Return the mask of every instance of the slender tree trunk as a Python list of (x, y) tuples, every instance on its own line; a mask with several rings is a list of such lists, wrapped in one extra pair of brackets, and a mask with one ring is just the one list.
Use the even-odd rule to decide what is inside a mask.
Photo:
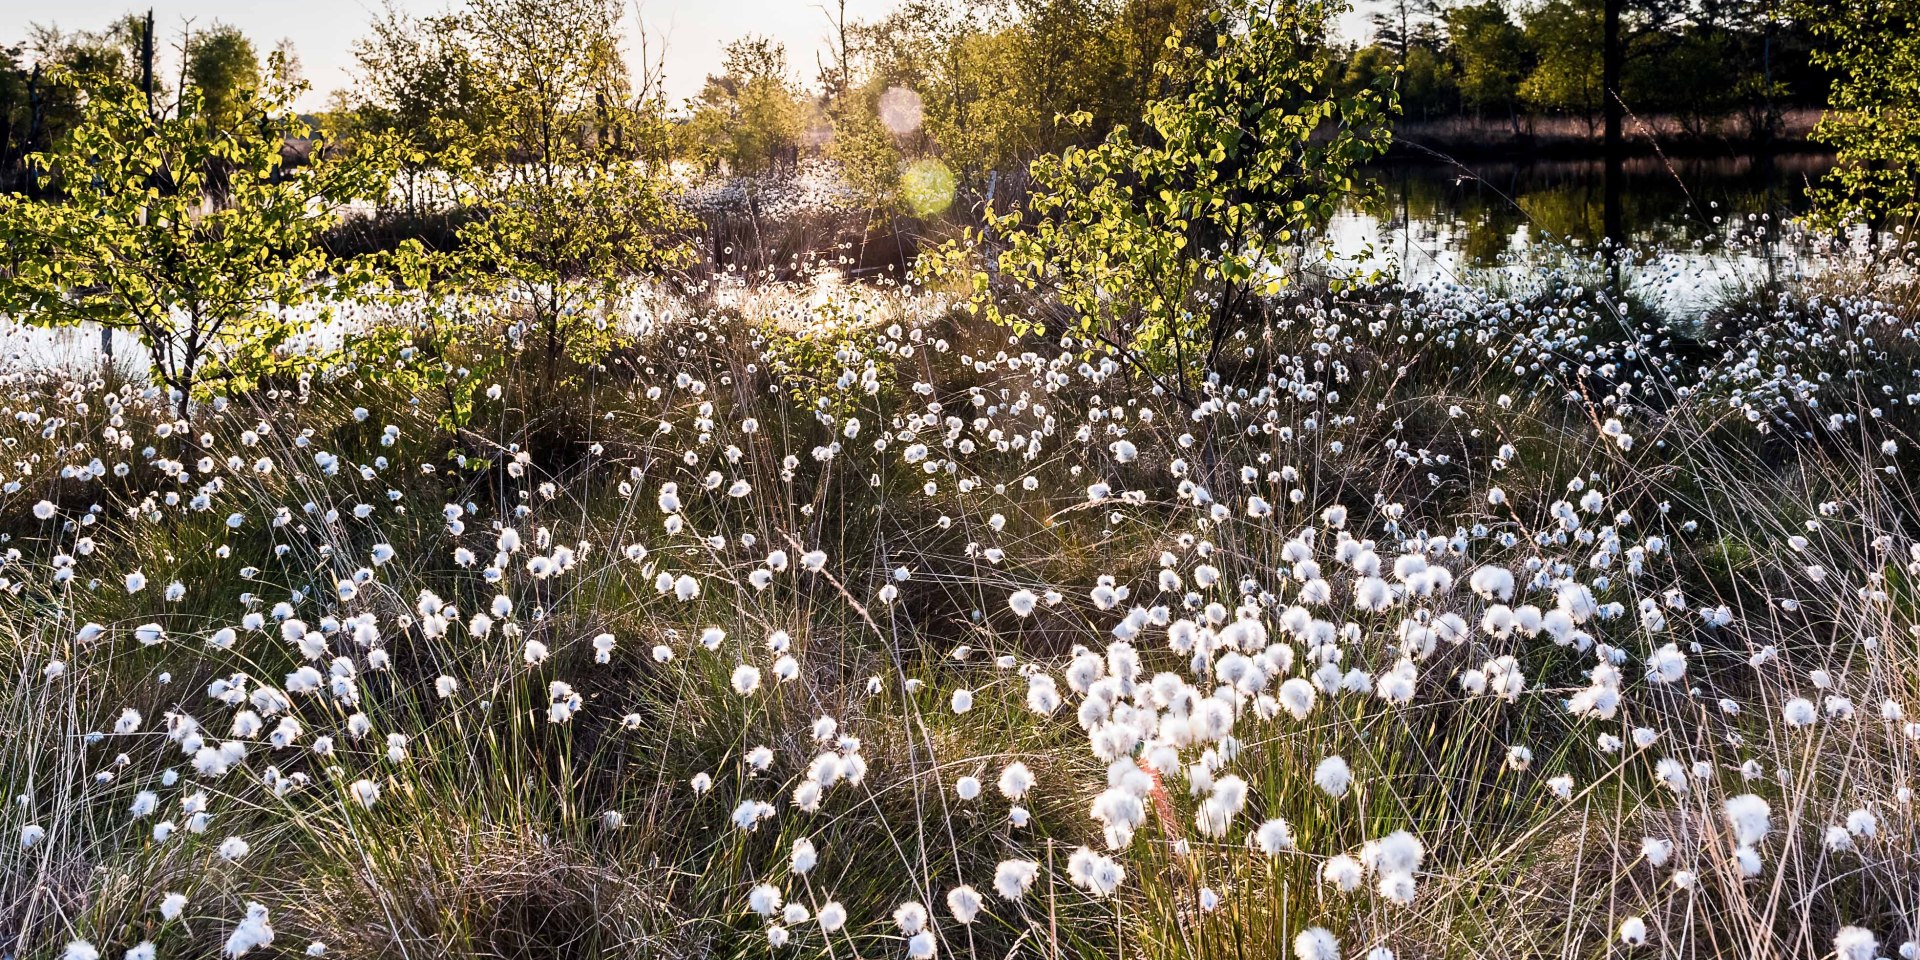
[(1603, 101), (1605, 125), (1605, 164), (1603, 212), (1605, 238), (1609, 241), (1610, 278), (1618, 285), (1619, 259), (1625, 242), (1622, 205), (1622, 179), (1624, 102), (1620, 92), (1624, 57), (1621, 19), (1625, 0), (1605, 0), (1603, 30)]
[(1603, 23), (1603, 101), (1605, 124), (1605, 146), (1609, 159), (1621, 152), (1624, 103), (1620, 93), (1624, 58), (1621, 18), (1625, 0), (1605, 0)]
[[(37, 149), (43, 123), (43, 104), (41, 87), (43, 78), (42, 67), (36, 62), (28, 82), (28, 104), (29, 110), (28, 127), (22, 150), (23, 156)], [(29, 196), (36, 196), (37, 173), (32, 164), (25, 164), (25, 193)]]
[(179, 46), (180, 60), (180, 70), (176, 94), (176, 104), (184, 98), (188, 85), (188, 70), (192, 40), (191, 20), (183, 27)]
[(140, 42), (141, 70), (141, 85), (144, 95), (149, 116), (156, 116), (155, 95), (155, 21), (154, 12), (151, 7), (147, 12), (142, 24)]
[[(557, 365), (560, 346), (560, 332), (559, 299), (557, 290), (552, 293), (548, 303), (546, 328), (547, 336), (544, 378), (544, 393), (550, 398), (557, 379)], [(534, 301), (538, 304), (538, 294)]]
[(1763, 84), (1762, 94), (1764, 108), (1761, 137), (1767, 150), (1771, 150), (1774, 136), (1779, 123), (1778, 106), (1774, 100), (1772, 59), (1775, 27), (1774, 4), (1768, 0), (1764, 14), (1762, 49), (1762, 62)]

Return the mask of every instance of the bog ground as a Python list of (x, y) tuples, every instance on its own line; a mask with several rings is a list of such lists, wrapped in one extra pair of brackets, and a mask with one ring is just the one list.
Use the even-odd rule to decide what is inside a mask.
[[(1920, 246), (1920, 6), (1913, 0), (1607, 0), (1391, 5), (1362, 43), (1334, 0), (928, 0), (859, 19), (817, 10), (831, 43), (804, 80), (776, 37), (743, 37), (693, 101), (669, 103), (649, 14), (612, 0), (459, 0), (437, 14), (367, 13), (352, 86), (310, 110), (291, 42), (264, 61), (238, 27), (133, 16), (94, 33), (35, 28), (0, 61), (0, 960), (818, 958), (830, 960), (1920, 959)], [(1570, 160), (1500, 164), (1516, 150)]]

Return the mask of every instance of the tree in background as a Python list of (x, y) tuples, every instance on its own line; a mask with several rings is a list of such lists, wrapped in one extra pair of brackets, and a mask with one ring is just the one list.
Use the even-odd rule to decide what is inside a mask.
[(1382, 83), (1395, 84), (1399, 67), (1396, 53), (1389, 47), (1377, 44), (1367, 44), (1351, 51), (1342, 63), (1334, 65), (1333, 84), (1336, 91), (1344, 96)]
[(56, 68), (82, 81), (81, 85), (61, 84), (70, 98), (76, 101), (82, 99), (86, 83), (118, 80), (130, 83), (137, 81), (135, 69), (140, 19), (131, 14), (117, 19), (100, 31), (64, 31), (56, 26), (36, 24), (31, 27), (28, 45), (35, 53), (37, 61), (50, 68)]
[[(1101, 59), (1107, 70), (1100, 83), (1104, 95), (1094, 114), (1094, 129), (1100, 131), (1135, 122), (1147, 103), (1176, 91), (1181, 77), (1156, 68), (1172, 50), (1203, 47), (1216, 41), (1211, 15), (1228, 7), (1222, 0), (1120, 0), (1113, 8), (1102, 32), (1107, 51)], [(1055, 151), (1075, 140), (1070, 139), (1048, 147)]]
[(230, 25), (217, 23), (208, 29), (189, 35), (184, 48), (185, 78), (201, 100), (200, 108), (209, 122), (224, 128), (232, 125), (262, 85), (261, 65), (253, 44), (241, 31)]
[(1625, 88), (1638, 94), (1631, 104), (1638, 110), (1671, 113), (1690, 136), (1705, 137), (1718, 132), (1719, 121), (1733, 113), (1739, 103), (1738, 43), (1732, 33), (1703, 25), (1694, 25), (1663, 41), (1660, 55), (1635, 58), (1628, 67), (1623, 82)]
[[(1019, 145), (1022, 150), (1051, 149), (1082, 134), (1066, 119), (1077, 111), (1089, 111), (1100, 130), (1131, 121), (1138, 114), (1115, 115), (1116, 74), (1120, 72), (1118, 37), (1111, 34), (1119, 28), (1119, 7), (1096, 0), (1013, 0), (1012, 12), (1021, 29), (1005, 31), (1013, 47), (1009, 52), (1013, 80), (1026, 103), (1016, 115), (1015, 124), (1027, 126), (1028, 143)], [(1135, 65), (1151, 73), (1151, 61)]]
[[(65, 31), (53, 26), (36, 24), (30, 28), (28, 42), (22, 46), (20, 98), (16, 120), (9, 125), (15, 130), (12, 154), (18, 163), (28, 153), (46, 150), (61, 141), (80, 119), (86, 91), (89, 86), (118, 83), (138, 84), (141, 43), (138, 30), (145, 21), (130, 15), (120, 18), (101, 31)], [(31, 171), (22, 164), (16, 168), (18, 185), (30, 187)], [(72, 78), (74, 82), (54, 82), (55, 75)]]
[(444, 170), (470, 164), (508, 169), (525, 163), (533, 169), (517, 173), (551, 179), (566, 165), (582, 158), (643, 160), (661, 166), (669, 159), (666, 110), (656, 62), (649, 60), (641, 83), (636, 86), (621, 53), (623, 11), (618, 0), (470, 0), (446, 13), (417, 18), (392, 5), (375, 21), (372, 33), (355, 44), (356, 83), (338, 106), (339, 121), (351, 128), (394, 133), (409, 139), (430, 168)]
[(812, 125), (811, 106), (790, 78), (785, 46), (766, 37), (750, 35), (727, 46), (721, 74), (709, 76), (700, 95), (692, 103), (687, 135), (694, 154), (710, 166), (723, 162), (735, 174), (751, 175), (792, 167), (798, 162), (803, 137)]
[(1424, 120), (1459, 113), (1459, 85), (1455, 67), (1435, 43), (1421, 42), (1410, 47), (1399, 67), (1398, 95), (1403, 116), (1414, 116)]
[(1402, 63), (1415, 45), (1438, 46), (1438, 22), (1444, 12), (1444, 3), (1440, 0), (1388, 0), (1369, 17), (1373, 32), (1373, 45), (1384, 48)]
[[(827, 11), (832, 62), (821, 64), (822, 107), (829, 134), (825, 154), (838, 165), (842, 177), (862, 205), (876, 211), (892, 211), (898, 208), (902, 152), (893, 130), (881, 119), (881, 102), (892, 88), (873, 69), (863, 30), (846, 15), (846, 0), (838, 0), (835, 9)], [(856, 75), (864, 77), (857, 84)]]
[[(154, 377), (171, 392), (183, 418), (210, 379), (240, 389), (295, 362), (279, 351), (306, 326), (303, 307), (335, 291), (317, 281), (345, 273), (349, 290), (367, 279), (362, 262), (331, 258), (319, 242), (342, 204), (383, 192), (391, 169), (372, 148), (290, 169), (282, 165), (283, 144), (311, 133), (288, 106), (287, 91), (247, 92), (224, 118), (205, 111), (199, 92), (189, 88), (170, 117), (150, 112), (144, 92), (123, 82), (89, 89), (78, 123), (54, 152), (34, 156), (60, 202), (0, 195), (0, 246), (9, 251), (10, 269), (0, 280), (0, 310), (47, 327), (88, 322), (137, 334), (152, 357)], [(222, 203), (211, 203), (216, 170), (221, 180)]]
[(1015, 31), (991, 31), (970, 23), (958, 28), (922, 84), (936, 95), (924, 100), (927, 132), (963, 182), (979, 190), (995, 171), (1011, 169), (1040, 150), (1044, 118), (1035, 91), (1025, 86), (1031, 75), (1021, 68), (1020, 35)]
[(29, 66), (23, 44), (0, 46), (0, 192), (16, 188), (14, 181), (25, 155), (33, 149), (30, 142), (36, 117), (38, 76), (35, 68)]
[(326, 123), (334, 136), (351, 142), (363, 133), (392, 134), (408, 145), (395, 198), (409, 216), (423, 217), (451, 197), (446, 170), (474, 163), (497, 163), (505, 158), (487, 152), (500, 142), (487, 134), (499, 121), (499, 109), (482, 80), (484, 64), (463, 36), (461, 22), (451, 14), (416, 18), (390, 5), (375, 20), (370, 34), (356, 41), (353, 50), (358, 66), (354, 89), (330, 110)]
[(864, 205), (877, 210), (892, 210), (899, 204), (900, 172), (904, 162), (898, 136), (881, 117), (881, 102), (890, 92), (904, 89), (869, 83), (835, 104), (829, 114), (831, 135), (826, 154), (838, 164), (843, 179)]
[(624, 146), (622, 111), (632, 108), (630, 79), (619, 49), (622, 9), (618, 0), (469, 0), (454, 16), (469, 56), (482, 67), (474, 75), (497, 116), (485, 134), (491, 154), (530, 168), (516, 174), (552, 183), (578, 161), (619, 156)]
[[(1724, 96), (1729, 102), (1728, 109), (1740, 115), (1747, 138), (1763, 144), (1781, 133), (1782, 107), (1792, 101), (1811, 106), (1821, 104), (1831, 82), (1823, 67), (1812, 60), (1814, 38), (1809, 32), (1807, 19), (1798, 16), (1795, 5), (1787, 0), (1699, 0), (1693, 18), (1693, 32), (1726, 54), (1710, 90), (1721, 84), (1731, 84)], [(1697, 69), (1684, 63), (1675, 65), (1684, 73)]]
[(306, 87), (304, 68), (296, 46), (291, 38), (283, 37), (276, 43), (268, 61), (272, 75), (270, 79), (275, 83), (287, 87)]
[[(1182, 80), (1182, 91), (1149, 103), (1137, 135), (1122, 127), (1093, 148), (1071, 148), (1033, 163), (1034, 191), (1022, 207), (990, 212), (979, 245), (952, 247), (940, 270), (972, 261), (973, 308), (1019, 332), (1066, 333), (1090, 350), (1104, 347), (1183, 391), (1195, 376), (1215, 366), (1261, 312), (1262, 299), (1285, 281), (1276, 266), (1285, 246), (1328, 222), (1340, 202), (1359, 191), (1354, 168), (1384, 151), (1394, 93), (1386, 83), (1345, 97), (1329, 91), (1321, 80), (1333, 67), (1326, 33), (1337, 6), (1318, 0), (1244, 2), (1216, 15), (1211, 43), (1180, 47), (1162, 68)], [(1044, 292), (1042, 302), (1029, 305), (1026, 292)]]
[[(129, 14), (119, 17), (102, 30), (66, 32), (52, 26), (34, 25), (27, 42), (0, 47), (0, 191), (32, 189), (25, 156), (57, 144), (79, 119), (86, 89), (94, 85), (129, 83), (144, 91), (153, 111), (164, 109), (169, 95), (160, 77), (153, 13), (150, 9), (145, 15)], [(76, 82), (53, 82), (55, 74), (71, 78)]]
[(651, 128), (639, 116), (652, 100), (646, 95), (635, 96), (619, 48), (619, 0), (471, 0), (456, 16), (471, 57), (487, 66), (475, 76), (492, 118), (477, 139), (475, 156), (499, 159), (449, 166), (468, 216), (455, 231), (456, 248), (438, 266), (462, 292), (491, 290), (509, 294), (526, 313), (512, 344), (534, 348), (541, 358), (542, 380), (548, 391), (561, 382), (563, 358), (593, 364), (602, 359), (614, 333), (612, 308), (626, 280), (681, 263), (686, 250), (677, 235), (687, 222), (665, 198), (662, 165), (642, 159), (649, 150), (635, 138)]
[(1602, 41), (1600, 0), (1548, 0), (1527, 13), (1523, 25), (1529, 46), (1537, 52), (1535, 66), (1518, 87), (1522, 100), (1535, 111), (1578, 115), (1585, 120), (1589, 133), (1596, 129), (1598, 112), (1602, 109)]
[(527, 319), (516, 341), (538, 352), (544, 386), (550, 390), (562, 381), (561, 360), (596, 364), (613, 342), (615, 312), (608, 307), (626, 292), (625, 281), (684, 261), (684, 246), (672, 234), (685, 217), (667, 201), (653, 178), (633, 160), (586, 167), (555, 183), (525, 182), (490, 194), (476, 218), (462, 224), (457, 233), (459, 246), (451, 262), (458, 265), (463, 292), (492, 289), (507, 293), (526, 311)]
[(1854, 220), (1900, 224), (1910, 229), (1920, 222), (1920, 0), (1805, 0), (1798, 12), (1807, 20), (1816, 39), (1815, 60), (1834, 72), (1829, 108), (1820, 121), (1814, 136), (1838, 149), (1836, 166), (1815, 192), (1822, 218), (1832, 223)]
[[(910, 0), (887, 16), (856, 28), (857, 48), (868, 73), (864, 97), (876, 106), (888, 90), (910, 91), (917, 99), (921, 123), (909, 131), (894, 130), (894, 143), (905, 159), (936, 155), (951, 167), (961, 191), (981, 198), (997, 180), (1018, 175), (1032, 158), (1070, 146), (1093, 144), (1116, 126), (1136, 122), (1146, 103), (1173, 90), (1172, 78), (1154, 68), (1168, 53), (1168, 38), (1177, 38), (1178, 47), (1212, 42), (1209, 14), (1223, 6), (1219, 0)], [(1063, 122), (1075, 114), (1086, 114), (1085, 123)]]
[(1331, 83), (1344, 94), (1352, 94), (1385, 83), (1395, 87), (1403, 116), (1414, 119), (1428, 120), (1457, 113), (1460, 103), (1457, 67), (1438, 44), (1423, 40), (1410, 46), (1402, 53), (1386, 45), (1375, 43), (1352, 50), (1337, 67)]
[(1532, 54), (1524, 33), (1512, 20), (1504, 3), (1499, 0), (1481, 2), (1453, 8), (1445, 14), (1446, 36), (1457, 67), (1460, 94), (1466, 106), (1481, 114), (1505, 114), (1512, 122), (1517, 134), (1521, 84), (1530, 71)]
[(1372, 14), (1373, 42), (1349, 58), (1343, 81), (1344, 89), (1357, 90), (1371, 86), (1382, 72), (1393, 75), (1403, 115), (1424, 120), (1458, 111), (1458, 87), (1454, 64), (1443, 55), (1445, 38), (1440, 29), (1443, 0), (1391, 0)]
[(887, 90), (911, 91), (918, 103), (923, 146), (936, 149), (966, 187), (979, 191), (996, 171), (1015, 169), (1039, 150), (1042, 120), (1038, 100), (1047, 88), (1027, 86), (1035, 73), (1021, 59), (1036, 49), (1022, 40), (1021, 26), (993, 20), (984, 5), (920, 0), (904, 5), (869, 31), (870, 41), (876, 45), (877, 77), (884, 78)]

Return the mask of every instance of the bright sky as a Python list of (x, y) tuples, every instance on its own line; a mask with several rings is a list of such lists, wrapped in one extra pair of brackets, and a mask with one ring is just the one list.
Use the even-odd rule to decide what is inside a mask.
[[(65, 29), (96, 30), (126, 11), (153, 6), (162, 40), (177, 36), (186, 17), (200, 27), (217, 20), (234, 25), (253, 38), (264, 55), (282, 38), (291, 38), (300, 56), (305, 77), (313, 87), (303, 107), (317, 107), (330, 91), (350, 85), (351, 43), (366, 33), (384, 0), (62, 0), (41, 4), (26, 0), (0, 0), (0, 44), (23, 40), (29, 23), (51, 23)], [(725, 43), (749, 33), (765, 34), (784, 43), (797, 78), (810, 83), (815, 79), (817, 58), (826, 56), (828, 23), (821, 0), (638, 0), (650, 34), (667, 38), (666, 88), (675, 102), (698, 93), (706, 75), (718, 69)], [(897, 7), (901, 0), (847, 0), (848, 17), (855, 20), (873, 19)], [(446, 8), (446, 0), (395, 0), (403, 10), (428, 14)], [(629, 43), (629, 56), (637, 56), (637, 44)], [(628, 17), (629, 32), (634, 33), (634, 17)]]
[[(68, 30), (96, 30), (125, 12), (153, 7), (162, 41), (177, 37), (186, 17), (201, 27), (217, 20), (236, 26), (253, 39), (264, 55), (282, 38), (292, 39), (313, 90), (304, 106), (317, 106), (330, 91), (351, 85), (352, 43), (365, 34), (383, 5), (383, 0), (91, 0), (65, 0), (44, 4), (21, 0), (0, 0), (0, 44), (24, 39), (29, 23), (51, 23)], [(707, 73), (718, 70), (724, 44), (748, 33), (766, 34), (786, 44), (791, 65), (800, 79), (810, 83), (816, 76), (816, 56), (826, 55), (827, 20), (819, 0), (638, 0), (653, 43), (663, 35), (667, 38), (666, 83), (669, 95), (678, 100), (698, 93)], [(847, 0), (849, 18), (873, 19), (895, 8), (900, 0)], [(402, 9), (423, 14), (446, 9), (446, 0), (395, 0)], [(636, 36), (635, 18), (629, 13), (628, 31)], [(629, 42), (629, 57), (637, 57), (637, 43)]]

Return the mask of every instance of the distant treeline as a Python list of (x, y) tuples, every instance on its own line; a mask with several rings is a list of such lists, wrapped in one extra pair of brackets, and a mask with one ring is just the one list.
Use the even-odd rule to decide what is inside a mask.
[[(843, 2), (822, 7), (829, 53), (811, 64), (794, 64), (780, 43), (750, 34), (727, 46), (722, 67), (687, 104), (669, 104), (661, 85), (664, 42), (648, 23), (626, 24), (613, 48), (550, 51), (586, 78), (593, 95), (554, 119), (560, 136), (605, 141), (622, 156), (714, 173), (777, 174), (815, 156), (836, 161), (860, 198), (874, 207), (927, 212), (925, 171), (909, 176), (919, 161), (938, 161), (934, 197), (979, 201), (995, 190), (1018, 192), (1032, 158), (1101, 141), (1117, 126), (1140, 125), (1145, 104), (1183, 85), (1182, 71), (1203, 60), (1213, 18), (1230, 0), (908, 0), (885, 17), (865, 22), (848, 18)], [(1549, 149), (1599, 138), (1610, 104), (1626, 116), (1626, 137), (1717, 149), (1806, 137), (1834, 84), (1820, 62), (1805, 0), (1392, 0), (1374, 11), (1372, 37), (1362, 45), (1330, 35), (1327, 88), (1344, 94), (1365, 89), (1384, 73), (1396, 74), (1402, 129), (1414, 143), (1456, 151)], [(298, 71), (288, 39), (265, 67), (254, 40), (221, 23), (155, 30), (153, 14), (141, 12), (89, 33), (36, 26), (20, 43), (0, 48), (0, 186), (18, 189), (27, 179), (21, 158), (56, 142), (76, 118), (80, 88), (48, 82), (56, 71), (107, 78), (146, 89), (160, 111), (187, 89), (200, 91), (213, 118), (273, 70)], [(394, 133), (412, 141), (432, 167), (448, 149), (506, 142), (489, 134), (510, 112), (488, 97), (489, 46), (509, 40), (475, 31), (461, 12), (415, 17), (390, 6), (354, 48), (359, 67), (351, 87), (332, 92), (318, 126), (336, 142), (367, 132)], [(1610, 35), (1616, 37), (1617, 98), (1606, 96)]]
[[(1682, 138), (1757, 141), (1806, 131), (1806, 122), (1788, 130), (1785, 119), (1790, 112), (1819, 108), (1826, 102), (1833, 78), (1814, 61), (1815, 39), (1806, 23), (1787, 17), (1776, 0), (1541, 0), (1531, 3), (1396, 0), (1373, 16), (1373, 42), (1351, 51), (1342, 84), (1358, 89), (1382, 71), (1398, 71), (1403, 123), (1418, 124), (1462, 117), (1503, 120), (1514, 137), (1532, 133), (1536, 118), (1557, 117), (1579, 121), (1590, 138), (1599, 134), (1606, 107), (1604, 76), (1606, 21), (1610, 5), (1619, 19), (1621, 105), (1630, 116), (1661, 119), (1665, 132)], [(1498, 127), (1464, 124), (1454, 129), (1485, 138)], [(1656, 130), (1654, 122), (1642, 121), (1641, 132)], [(1548, 125), (1565, 132), (1565, 123)]]
[(79, 122), (86, 91), (123, 83), (144, 92), (155, 115), (174, 110), (183, 91), (194, 91), (203, 99), (205, 116), (215, 124), (233, 123), (244, 99), (274, 73), (282, 80), (294, 80), (300, 68), (290, 40), (281, 40), (264, 62), (254, 41), (235, 27), (216, 22), (199, 27), (189, 21), (162, 34), (152, 10), (126, 14), (99, 30), (64, 30), (53, 24), (34, 24), (25, 39), (0, 44), (0, 189), (19, 190), (28, 185), (25, 156), (53, 148)]

